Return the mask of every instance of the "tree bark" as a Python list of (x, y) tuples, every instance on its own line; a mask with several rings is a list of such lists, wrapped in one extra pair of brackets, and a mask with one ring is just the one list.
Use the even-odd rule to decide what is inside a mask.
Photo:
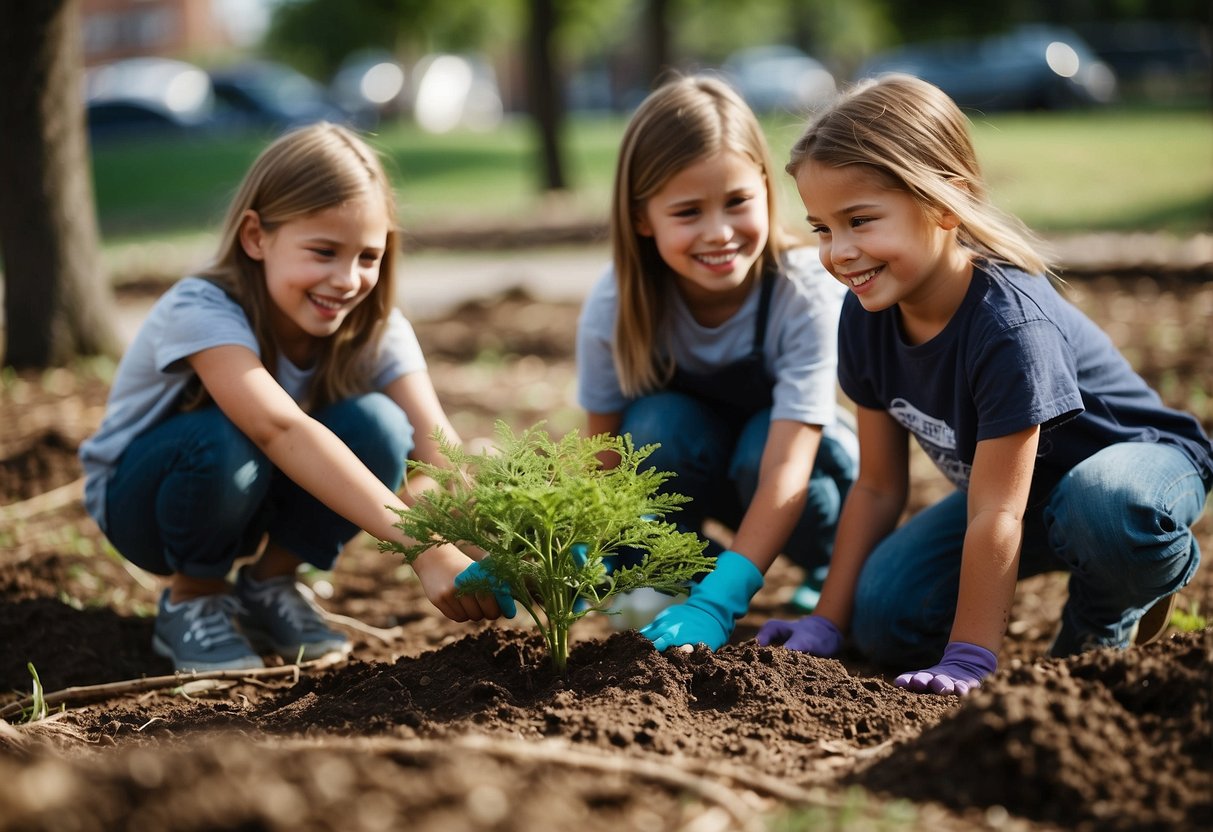
[(667, 74), (672, 67), (671, 30), (669, 19), (669, 0), (646, 0), (644, 17), (645, 29), (642, 35), (646, 50), (647, 78), (647, 85), (651, 90), (667, 80)]
[(561, 89), (555, 60), (553, 56), (557, 15), (555, 0), (531, 0), (527, 70), (529, 107), (540, 135), (542, 176), (543, 189), (551, 191), (562, 190), (567, 187), (562, 156), (561, 127), (563, 112)]
[(20, 369), (62, 366), (76, 356), (117, 352), (112, 294), (100, 264), (98, 234), (81, 88), (83, 71), (79, 0), (24, 0), (7, 5), (0, 31), (0, 201), (0, 244), (4, 273), (5, 345), (2, 362)]

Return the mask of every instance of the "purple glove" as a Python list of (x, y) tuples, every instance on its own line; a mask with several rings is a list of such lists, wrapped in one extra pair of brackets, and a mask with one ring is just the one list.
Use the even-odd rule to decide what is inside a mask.
[(832, 621), (820, 615), (810, 615), (794, 621), (770, 620), (762, 625), (756, 637), (757, 642), (764, 646), (774, 643), (781, 643), (788, 649), (823, 657), (833, 657), (840, 651), (843, 640), (843, 634)]
[(941, 662), (927, 670), (905, 673), (896, 678), (894, 685), (918, 692), (929, 691), (933, 693), (962, 696), (980, 687), (982, 680), (997, 670), (997, 660), (995, 654), (985, 648), (967, 642), (949, 642), (946, 647)]

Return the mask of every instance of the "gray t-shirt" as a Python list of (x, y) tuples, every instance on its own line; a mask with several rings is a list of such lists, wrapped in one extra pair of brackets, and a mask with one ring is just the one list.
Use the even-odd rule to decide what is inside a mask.
[[(776, 280), (772, 295), (764, 349), (766, 369), (775, 381), (771, 418), (791, 420), (814, 425), (832, 425), (836, 417), (837, 324), (845, 289), (823, 269), (814, 248), (799, 248), (786, 252), (781, 278)], [(617, 304), (617, 285), (612, 265), (592, 289), (582, 309), (577, 334), (578, 404), (591, 413), (618, 413), (632, 401), (621, 391), (612, 351)], [(746, 357), (753, 347), (760, 286), (758, 281), (736, 314), (716, 328), (700, 325), (677, 293), (672, 291), (667, 308), (667, 331), (661, 334), (677, 367), (701, 374)]]
[[(257, 340), (243, 311), (219, 286), (198, 277), (186, 277), (175, 284), (155, 303), (120, 362), (109, 396), (106, 413), (97, 432), (79, 447), (86, 478), (84, 506), (104, 531), (106, 482), (132, 439), (175, 413), (180, 398), (195, 375), (185, 358), (203, 350), (224, 345), (243, 345), (260, 356)], [(380, 390), (400, 376), (426, 369), (426, 363), (412, 326), (397, 309), (393, 309), (372, 364), (371, 389)], [(275, 378), (295, 401), (303, 401), (313, 371), (300, 369), (280, 355)]]

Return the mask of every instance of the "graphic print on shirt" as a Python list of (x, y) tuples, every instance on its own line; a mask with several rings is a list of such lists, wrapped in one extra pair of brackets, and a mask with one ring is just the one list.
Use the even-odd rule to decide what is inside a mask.
[(957, 458), (955, 430), (944, 421), (926, 414), (904, 399), (899, 397), (892, 400), (887, 412), (900, 424), (913, 434), (924, 451), (948, 480), (960, 490), (967, 490), (972, 467)]

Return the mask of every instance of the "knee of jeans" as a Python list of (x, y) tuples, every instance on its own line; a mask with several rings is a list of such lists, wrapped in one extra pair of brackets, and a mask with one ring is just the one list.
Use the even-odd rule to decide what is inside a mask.
[(929, 647), (930, 635), (919, 627), (915, 618), (899, 605), (896, 600), (870, 580), (865, 581), (862, 577), (855, 591), (851, 627), (851, 639), (855, 647), (874, 663), (890, 667), (899, 667), (930, 659), (932, 654)]
[(735, 483), (743, 503), (748, 504), (756, 492), (761, 471), (762, 449), (757, 449), (757, 453), (743, 443), (739, 443), (730, 460), (728, 474), (730, 480)]
[(239, 496), (242, 501), (250, 497), (259, 499), (267, 490), (272, 479), (273, 468), (264, 453), (233, 423), (225, 417), (213, 421), (200, 436), (197, 448), (201, 467), (210, 469), (216, 481), (222, 484), (219, 491)]
[(381, 393), (370, 393), (338, 403), (331, 414), (327, 413), (321, 419), (365, 464), (383, 478), (381, 469), (387, 469), (386, 474), (399, 467), (402, 476), (404, 461), (414, 446), (414, 430), (403, 410), (389, 397)]
[(1074, 574), (1120, 586), (1132, 585), (1154, 594), (1173, 591), (1187, 583), (1199, 562), (1199, 547), (1190, 529), (1165, 510), (1140, 505), (1124, 508), (1115, 522), (1099, 522), (1099, 517), (1091, 518), (1075, 512), (1063, 513), (1049, 505), (1045, 513), (1050, 548)]
[(1162, 527), (1169, 529), (1150, 541), (1149, 545), (1134, 548), (1126, 564), (1117, 571), (1122, 580), (1127, 577), (1151, 595), (1169, 594), (1186, 585), (1195, 573), (1200, 561), (1200, 550), (1197, 540), (1188, 527), (1175, 528), (1172, 517), (1162, 518)]
[(703, 452), (709, 443), (705, 430), (688, 429), (691, 426), (703, 426), (703, 407), (687, 395), (671, 392), (661, 392), (641, 398), (630, 404), (624, 413), (619, 432), (630, 435), (636, 446), (656, 444), (660, 446), (647, 459), (648, 465), (664, 470), (680, 470), (682, 461), (695, 458)]

